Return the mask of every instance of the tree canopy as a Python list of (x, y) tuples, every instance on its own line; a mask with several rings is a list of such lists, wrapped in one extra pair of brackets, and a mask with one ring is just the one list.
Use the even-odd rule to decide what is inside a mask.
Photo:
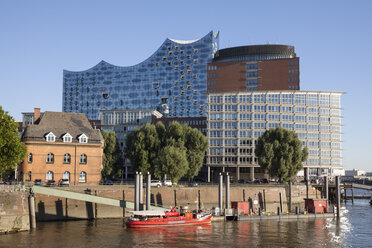
[(258, 158), (258, 162), (263, 170), (267, 170), (270, 175), (278, 177), (281, 182), (287, 181), (294, 177), (302, 168), (302, 163), (307, 159), (308, 151), (306, 147), (302, 150), (302, 143), (298, 138), (296, 133), (292, 131), (289, 131), (281, 127), (277, 127), (276, 129), (267, 130), (258, 140), (258, 142), (255, 148), (255, 154)]
[(173, 182), (177, 182), (182, 177), (186, 177), (190, 180), (198, 174), (203, 163), (204, 155), (209, 146), (208, 140), (201, 132), (186, 125), (181, 125), (177, 122), (172, 123), (166, 128), (160, 121), (155, 125), (151, 124), (147, 124), (139, 128), (128, 134), (126, 142), (126, 146), (125, 155), (129, 158), (134, 169), (140, 171), (144, 174), (148, 171), (156, 177), (161, 178), (167, 175)]
[(18, 133), (18, 125), (15, 121), (8, 113), (3, 110), (0, 105), (0, 177), (8, 173), (16, 168), (17, 164), (21, 163), (27, 154), (27, 150), (24, 144), (20, 141), (20, 137)]
[(101, 174), (104, 179), (116, 177), (120, 177), (122, 172), (123, 166), (123, 161), (118, 143), (117, 142), (116, 135), (114, 131), (102, 131), (102, 135), (104, 139), (103, 165), (103, 170), (102, 168)]

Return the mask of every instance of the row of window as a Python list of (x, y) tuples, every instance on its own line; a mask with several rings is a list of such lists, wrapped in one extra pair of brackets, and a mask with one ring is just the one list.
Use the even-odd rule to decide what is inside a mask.
[[(47, 142), (55, 142), (56, 138), (56, 136), (51, 132), (49, 132), (45, 137)], [(72, 141), (72, 136), (68, 133), (67, 133), (62, 136), (63, 142), (67, 143), (71, 143)], [(88, 137), (84, 134), (82, 134), (78, 136), (79, 143), (88, 143)]]
[[(51, 164), (55, 163), (54, 162), (54, 154), (52, 153), (48, 153), (46, 157), (46, 163)], [(67, 153), (63, 155), (63, 163), (66, 164), (70, 164), (71, 162), (71, 155)], [(87, 162), (87, 155), (85, 154), (81, 154), (80, 157), (80, 164), (86, 164)], [(31, 164), (33, 160), (33, 155), (34, 154), (30, 153), (28, 155), (28, 163)]]
[[(86, 183), (87, 181), (87, 173), (83, 171), (79, 173), (79, 183)], [(54, 180), (54, 172), (52, 171), (47, 171), (45, 175), (45, 181)], [(68, 179), (70, 182), (70, 172), (66, 171), (63, 174), (63, 179)], [(32, 173), (30, 170), (28, 173), (28, 178), (31, 182)]]

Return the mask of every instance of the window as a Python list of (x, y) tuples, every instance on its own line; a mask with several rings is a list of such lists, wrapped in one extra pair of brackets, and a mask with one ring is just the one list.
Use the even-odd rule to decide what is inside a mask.
[(79, 173), (79, 183), (86, 183), (86, 172), (83, 172), (83, 171)]
[(28, 156), (28, 163), (32, 163), (33, 157), (32, 158), (32, 153), (29, 153)]
[(79, 136), (79, 143), (88, 143), (88, 137), (84, 134), (83, 134)]
[(53, 172), (52, 171), (48, 171), (46, 174), (46, 181), (53, 180)]
[(70, 173), (67, 171), (66, 170), (63, 174), (63, 179), (67, 179), (70, 180)]
[(86, 164), (87, 162), (87, 158), (86, 154), (81, 154), (80, 157), (80, 164)]
[(63, 137), (63, 142), (70, 143), (72, 142), (72, 136), (68, 133), (66, 133)]
[(56, 136), (51, 132), (49, 132), (46, 136), (46, 141), (49, 142), (55, 142), (55, 138)]
[(52, 164), (53, 162), (54, 164), (54, 154), (52, 153), (48, 153), (46, 159), (46, 163)]
[(70, 164), (71, 160), (71, 158), (70, 154), (66, 154), (68, 153), (64, 154), (64, 156), (63, 163), (66, 164)]

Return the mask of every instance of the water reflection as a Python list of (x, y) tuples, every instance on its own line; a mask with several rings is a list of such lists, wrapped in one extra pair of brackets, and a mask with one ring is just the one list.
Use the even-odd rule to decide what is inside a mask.
[(325, 219), (288, 221), (234, 222), (215, 222), (210, 225), (150, 229), (126, 229), (124, 221), (116, 219), (105, 219), (94, 221), (50, 222), (39, 223), (36, 231), (5, 235), (0, 236), (0, 247), (64, 247), (173, 247), (263, 247), (348, 247), (352, 246), (359, 247), (367, 247), (372, 245), (372, 238), (370, 234), (372, 214), (372, 208), (367, 201), (357, 201), (353, 204), (349, 203), (343, 206), (340, 219)]

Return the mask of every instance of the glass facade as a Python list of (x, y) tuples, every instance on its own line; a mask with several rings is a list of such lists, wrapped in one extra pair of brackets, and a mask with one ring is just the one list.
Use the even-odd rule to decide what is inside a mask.
[(169, 109), (169, 116), (183, 117), (196, 116), (206, 116), (207, 63), (211, 62), (218, 48), (218, 33), (210, 32), (201, 39), (192, 41), (182, 41), (167, 39), (153, 55), (141, 63), (133, 66), (125, 67), (115, 66), (103, 61), (90, 69), (76, 72), (64, 70), (63, 81), (63, 112), (70, 112), (85, 113), (90, 120), (99, 119), (99, 110), (124, 110), (155, 109), (162, 104), (167, 104)]
[(342, 167), (341, 98), (342, 93), (332, 92), (290, 91), (264, 91), (259, 92), (208, 94), (208, 109), (207, 122), (208, 138), (210, 142), (210, 148), (208, 152), (207, 161), (207, 166), (248, 167), (254, 167), (258, 166), (254, 151), (257, 140), (266, 130), (279, 126), (296, 132), (303, 145), (309, 149), (309, 156), (304, 166), (315, 168), (321, 168)]

